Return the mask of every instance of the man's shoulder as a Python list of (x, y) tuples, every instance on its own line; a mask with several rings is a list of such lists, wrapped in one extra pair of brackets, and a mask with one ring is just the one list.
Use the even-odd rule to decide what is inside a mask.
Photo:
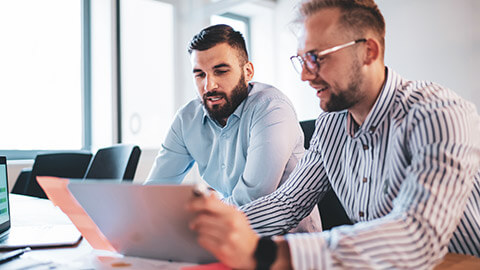
[(327, 130), (340, 129), (344, 129), (345, 125), (345, 122), (347, 118), (348, 112), (347, 110), (341, 110), (343, 111), (331, 112), (321, 112), (317, 118), (315, 122), (315, 129)]
[(448, 88), (433, 82), (427, 81), (404, 81), (397, 89), (395, 100), (398, 106), (397, 107), (403, 110), (407, 114), (432, 111), (444, 110), (448, 111), (459, 110), (475, 111), (475, 105), (464, 99)]
[(277, 88), (271, 85), (263, 83), (257, 82), (251, 82), (252, 88), (248, 96), (247, 102), (246, 106), (252, 106), (265, 105), (272, 102), (278, 102), (287, 104), (293, 108), (293, 105), (287, 96), (281, 91)]

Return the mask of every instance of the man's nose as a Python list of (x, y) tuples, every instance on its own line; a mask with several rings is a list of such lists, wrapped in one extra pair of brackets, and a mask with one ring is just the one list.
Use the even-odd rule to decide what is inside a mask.
[(215, 80), (212, 76), (208, 76), (208, 74), (205, 78), (204, 91), (206, 92), (210, 92), (216, 90), (218, 86)]
[(302, 67), (301, 76), (301, 80), (304, 81), (311, 81), (317, 78), (318, 74), (310, 72), (310, 71), (305, 68), (305, 66)]

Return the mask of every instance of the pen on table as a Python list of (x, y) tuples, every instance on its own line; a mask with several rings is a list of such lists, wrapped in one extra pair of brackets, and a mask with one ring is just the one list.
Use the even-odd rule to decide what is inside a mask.
[(30, 246), (26, 248), (24, 248), (15, 250), (2, 254), (0, 254), (0, 263), (3, 263), (13, 259), (20, 256), (26, 252), (31, 250)]

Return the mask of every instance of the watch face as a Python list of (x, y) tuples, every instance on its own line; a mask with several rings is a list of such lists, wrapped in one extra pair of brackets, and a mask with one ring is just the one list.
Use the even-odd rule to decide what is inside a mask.
[(257, 266), (256, 269), (259, 270), (270, 269), (271, 266), (275, 260), (277, 255), (277, 244), (270, 238), (272, 237), (261, 237), (258, 242), (257, 247), (255, 251), (254, 256), (257, 262)]

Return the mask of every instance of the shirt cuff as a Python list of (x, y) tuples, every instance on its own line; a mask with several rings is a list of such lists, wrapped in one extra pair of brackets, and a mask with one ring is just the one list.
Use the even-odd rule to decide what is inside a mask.
[(287, 241), (289, 246), (291, 257), (291, 262), (294, 269), (330, 269), (332, 265), (330, 255), (328, 251), (325, 239), (323, 237), (322, 233), (299, 233), (295, 234), (288, 234), (284, 236)]

